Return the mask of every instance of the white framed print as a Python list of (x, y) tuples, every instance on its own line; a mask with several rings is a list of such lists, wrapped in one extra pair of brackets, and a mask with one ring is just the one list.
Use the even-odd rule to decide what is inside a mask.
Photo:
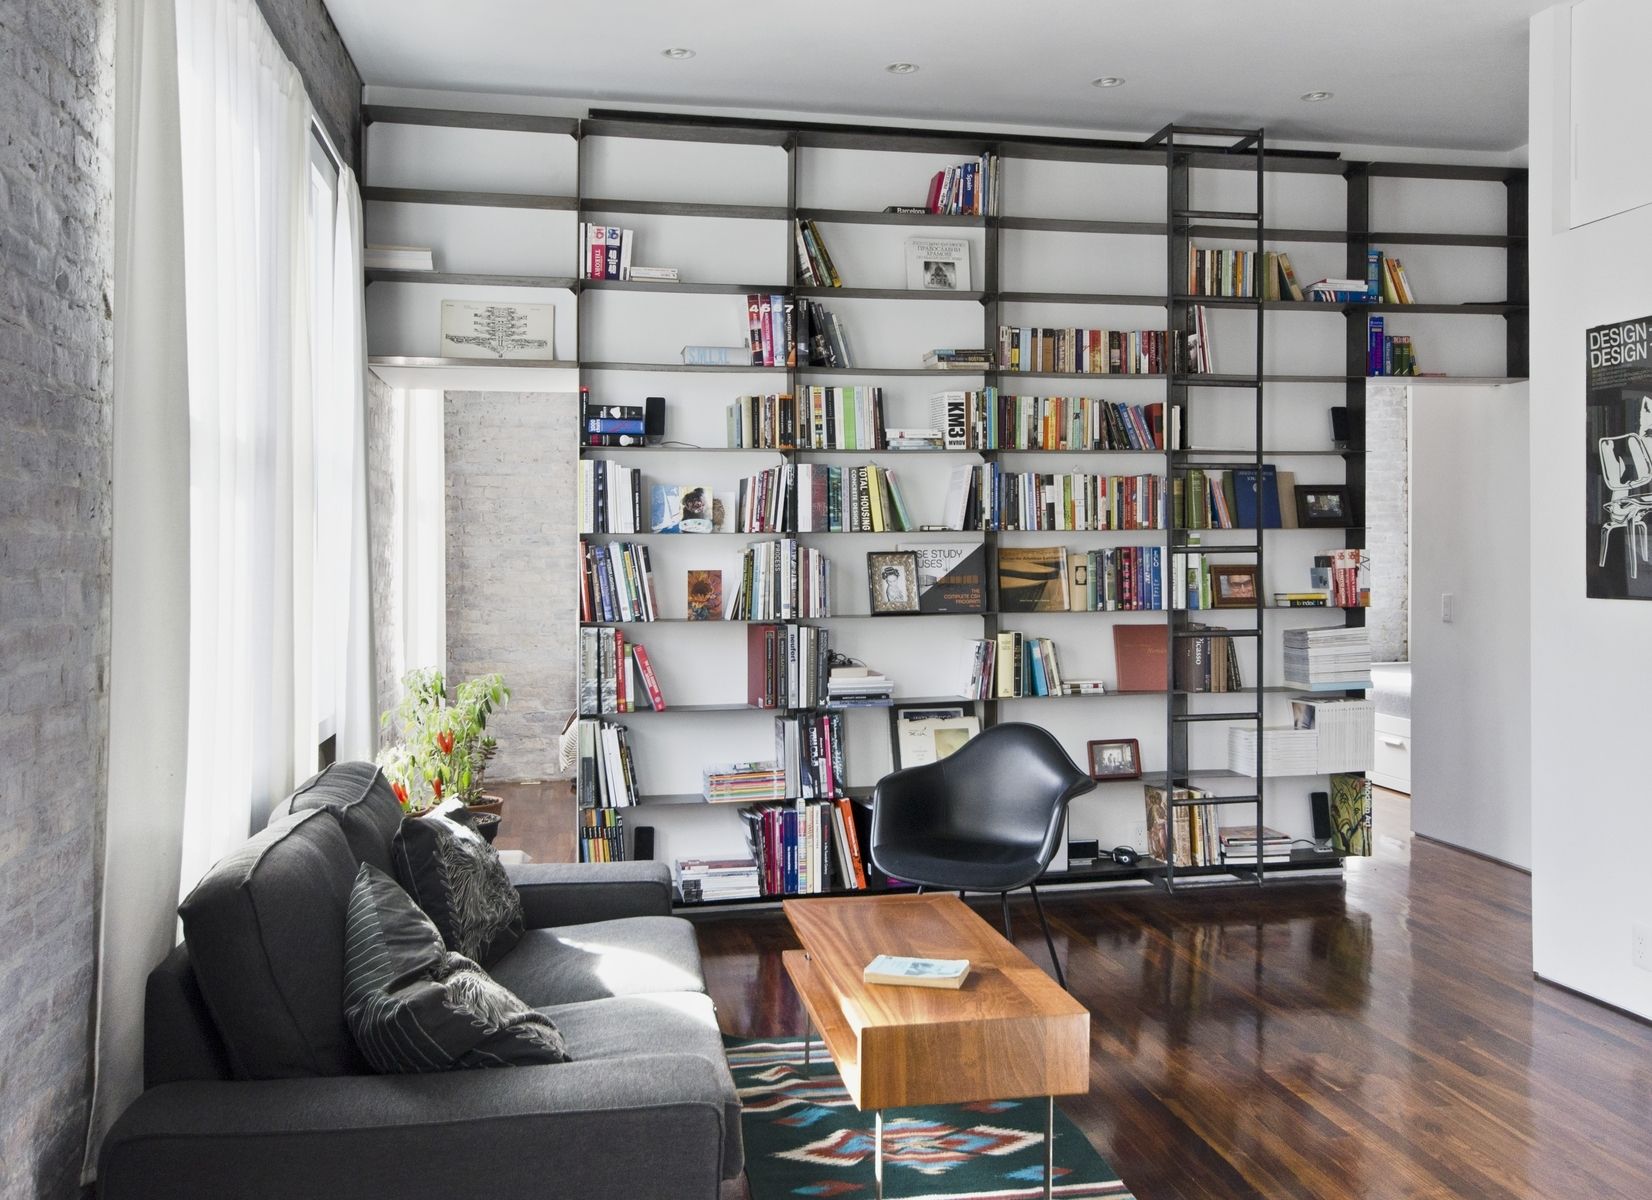
[(906, 243), (907, 288), (911, 290), (934, 291), (970, 291), (969, 243), (963, 239), (927, 238), (911, 238)]
[(506, 360), (550, 360), (554, 358), (554, 304), (443, 300), (441, 312), (441, 353), (443, 357)]

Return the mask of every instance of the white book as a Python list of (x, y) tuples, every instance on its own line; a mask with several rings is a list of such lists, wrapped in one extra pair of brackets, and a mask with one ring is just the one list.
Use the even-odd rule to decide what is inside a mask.
[(885, 955), (879, 955), (864, 967), (863, 977), (865, 982), (892, 985), (955, 989), (960, 988), (968, 975), (970, 964), (968, 960), (932, 959)]

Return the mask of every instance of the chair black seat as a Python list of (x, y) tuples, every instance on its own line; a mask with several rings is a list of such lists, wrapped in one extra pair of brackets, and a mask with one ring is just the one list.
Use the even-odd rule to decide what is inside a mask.
[(921, 846), (880, 846), (877, 863), (880, 869), (895, 879), (929, 887), (988, 892), (1015, 891), (1034, 881), (1045, 868), (1036, 846), (1008, 845), (975, 839), (932, 836)]

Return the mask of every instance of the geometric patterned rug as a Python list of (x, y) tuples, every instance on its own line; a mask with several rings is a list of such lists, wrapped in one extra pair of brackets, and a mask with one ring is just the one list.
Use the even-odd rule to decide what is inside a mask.
[[(814, 1040), (810, 1073), (804, 1075), (802, 1038), (746, 1039), (724, 1037), (728, 1058), (741, 1102), (747, 1180), (753, 1200), (866, 1200), (874, 1195), (872, 1115), (860, 1112), (849, 1098), (822, 1042)], [(886, 1111), (884, 1125), (885, 1196), (890, 1200), (1032, 1200), (1043, 1195), (1043, 1102), (1010, 1100)], [(1069, 1200), (1130, 1200), (1130, 1193), (1115, 1172), (1057, 1107), (1055, 1116), (1054, 1195)]]

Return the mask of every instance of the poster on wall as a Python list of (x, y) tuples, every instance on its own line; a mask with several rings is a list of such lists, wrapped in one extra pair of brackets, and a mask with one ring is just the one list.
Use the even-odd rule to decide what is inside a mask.
[(1652, 318), (1648, 317), (1593, 327), (1586, 334), (1586, 514), (1587, 593), (1588, 598), (1652, 600), (1652, 422)]

